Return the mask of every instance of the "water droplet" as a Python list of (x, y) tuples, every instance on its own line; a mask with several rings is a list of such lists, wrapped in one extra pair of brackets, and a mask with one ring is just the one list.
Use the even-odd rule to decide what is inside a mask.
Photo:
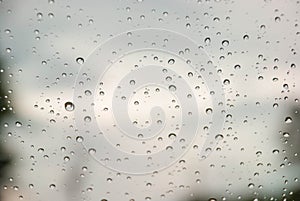
[(217, 134), (215, 137), (216, 140), (221, 140), (225, 137), (221, 134)]
[(87, 122), (91, 122), (91, 117), (90, 116), (86, 116), (85, 118), (84, 116), (84, 121)]
[(89, 90), (87, 90), (83, 93), (87, 96), (93, 95), (91, 94), (93, 93)]
[(171, 139), (175, 139), (177, 136), (175, 133), (171, 133), (167, 136)]
[(94, 155), (96, 153), (96, 149), (92, 148), (91, 147), (88, 151), (89, 154)]
[(293, 69), (296, 68), (296, 64), (293, 63), (289, 66)]
[(213, 112), (212, 108), (207, 108), (206, 110), (206, 114), (211, 114)]
[(229, 41), (227, 40), (223, 40), (222, 43), (222, 45), (226, 47), (227, 46), (229, 45)]
[(168, 62), (168, 64), (173, 65), (175, 62), (175, 60), (173, 59), (169, 59)]
[(248, 40), (249, 38), (249, 34), (248, 36), (247, 34), (243, 36), (244, 41), (245, 40)]
[[(68, 162), (69, 160), (70, 162), (70, 157), (69, 156), (65, 156), (64, 159), (64, 161)], [(62, 147), (62, 149), (63, 149), (63, 148)]]
[(290, 117), (286, 117), (285, 119), (285, 123), (289, 124), (292, 123), (292, 118)]
[(287, 132), (284, 132), (283, 135), (285, 137), (289, 137), (291, 135)]
[(211, 41), (210, 37), (206, 37), (208, 38), (205, 38), (204, 42), (207, 44), (209, 44)]
[(68, 111), (73, 111), (75, 107), (73, 103), (71, 102), (66, 102), (64, 106), (65, 106), (65, 110)]
[(135, 80), (130, 80), (129, 84), (130, 82), (130, 85), (135, 85), (136, 81), (135, 83)]
[(37, 16), (40, 20), (43, 16), (43, 14), (39, 12), (38, 14), (37, 12)]
[(234, 67), (235, 70), (241, 69), (241, 66), (238, 64), (237, 63)]
[(22, 125), (22, 123), (18, 121), (16, 122), (15, 123), (16, 127), (21, 127)]
[(166, 81), (171, 81), (172, 79), (172, 77), (168, 76), (164, 79), (166, 79)]
[(170, 85), (169, 88), (169, 90), (173, 92), (177, 90), (175, 89), (177, 89), (175, 85)]
[(78, 57), (77, 59), (76, 57), (76, 62), (81, 65), (84, 64), (84, 59), (82, 57)]
[(11, 30), (9, 29), (5, 29), (5, 33), (8, 34), (12, 33), (11, 32)]
[(230, 84), (230, 80), (229, 79), (225, 79), (223, 82), (224, 85), (226, 85)]
[(277, 149), (275, 149), (271, 152), (274, 154), (278, 154), (279, 152), (279, 150)]
[(54, 184), (50, 184), (49, 187), (51, 189), (55, 189), (56, 187), (56, 185)]
[(288, 88), (289, 90), (289, 88), (288, 84), (284, 84), (283, 87), (283, 88), (287, 90)]
[(249, 183), (251, 184), (248, 184), (248, 188), (252, 189), (252, 187), (253, 189), (255, 185), (253, 183)]
[(187, 29), (191, 28), (191, 24), (189, 23), (187, 23), (186, 26), (186, 28), (189, 28)]
[(83, 142), (84, 138), (81, 136), (77, 136), (76, 139), (76, 141), (80, 143), (81, 142)]
[(50, 18), (54, 18), (54, 14), (53, 13), (49, 13), (48, 16)]
[(280, 22), (281, 20), (282, 19), (278, 16), (276, 17), (275, 18), (275, 22)]

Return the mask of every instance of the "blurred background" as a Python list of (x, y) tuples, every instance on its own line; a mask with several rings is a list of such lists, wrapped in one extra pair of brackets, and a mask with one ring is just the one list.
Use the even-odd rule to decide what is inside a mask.
[[(280, 1), (262, 0), (246, 1), (208, 0), (99, 0), (75, 1), (63, 0), (0, 0), (0, 98), (1, 102), (0, 123), (0, 201), (94, 200), (109, 201), (126, 200), (130, 201), (153, 200), (179, 201), (228, 200), (300, 200), (300, 137), (299, 98), (300, 92), (299, 45), (300, 35), (299, 20), (300, 2), (285, 0)], [(113, 160), (115, 156), (107, 149), (109, 143), (115, 149), (134, 157), (142, 155), (154, 161), (156, 153), (169, 148), (174, 151), (180, 145), (183, 154), (165, 167), (153, 162), (154, 170), (149, 173), (129, 172), (117, 168), (126, 166), (126, 157)], [(152, 132), (151, 123), (161, 129), (154, 137), (136, 136), (126, 131), (115, 132), (115, 128), (128, 125), (132, 126)], [(161, 76), (157, 74), (133, 74), (154, 65), (164, 73), (169, 73), (166, 79), (143, 86), (137, 82), (149, 77), (156, 81)], [(189, 131), (180, 132), (196, 119), (200, 121), (194, 138), (189, 140)], [(116, 110), (110, 98), (126, 99), (126, 116), (121, 107)], [(165, 117), (159, 112), (157, 123), (151, 109), (157, 105), (163, 110)], [(210, 139), (214, 140), (205, 151), (210, 152), (205, 158), (200, 154), (203, 146)], [(179, 94), (183, 81), (190, 87), (191, 94)], [(184, 105), (190, 105), (190, 96), (195, 101), (197, 109), (191, 111)], [(135, 161), (130, 167), (143, 167), (143, 162)], [(132, 85), (135, 91), (122, 98), (122, 94), (131, 90)], [(191, 120), (185, 120), (185, 112), (192, 116)], [(151, 28), (158, 29), (157, 34), (147, 30)], [(90, 109), (95, 116), (88, 116)], [(221, 128), (215, 131), (212, 127)]]

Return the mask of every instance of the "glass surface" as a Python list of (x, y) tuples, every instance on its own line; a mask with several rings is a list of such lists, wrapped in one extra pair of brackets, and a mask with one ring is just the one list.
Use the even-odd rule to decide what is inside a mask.
[(0, 0), (0, 59), (1, 99), (0, 170), (0, 200), (7, 201), (23, 200), (28, 201), (74, 200), (93, 201), (158, 201), (287, 200), (300, 200), (300, 116), (300, 67), (299, 47), (300, 37), (299, 19), (300, 1), (244, 0), (231, 1), (223, 0), (89, 0), (85, 1), (53, 0)]

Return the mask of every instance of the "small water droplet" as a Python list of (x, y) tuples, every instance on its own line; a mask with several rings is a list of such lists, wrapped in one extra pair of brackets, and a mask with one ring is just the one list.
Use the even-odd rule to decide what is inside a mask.
[(18, 121), (16, 122), (15, 123), (16, 127), (21, 127), (22, 125), (22, 123)]
[(85, 90), (84, 94), (87, 96), (93, 95), (91, 94), (93, 93), (89, 90)]
[(73, 111), (75, 107), (73, 103), (71, 102), (66, 102), (64, 106), (65, 106), (65, 110), (68, 111)]
[(130, 80), (129, 84), (130, 82), (130, 85), (135, 85), (136, 81), (135, 83), (135, 80)]
[(166, 81), (171, 81), (172, 79), (172, 77), (168, 76), (164, 79), (166, 79)]
[(39, 12), (38, 14), (37, 12), (37, 16), (40, 20), (43, 16), (43, 14)]
[(84, 121), (87, 122), (91, 122), (91, 117), (90, 116), (86, 116), (85, 118), (84, 116)]
[(211, 41), (210, 37), (206, 37), (208, 38), (205, 38), (204, 42), (207, 44), (209, 44)]
[(177, 136), (175, 133), (171, 133), (167, 136), (171, 139), (175, 139)]
[(229, 79), (225, 79), (223, 82), (224, 85), (226, 85), (230, 84), (230, 80)]
[(287, 132), (284, 132), (283, 135), (285, 137), (289, 137), (291, 135)]
[(81, 65), (84, 64), (84, 59), (82, 57), (78, 57), (77, 59), (76, 57), (76, 62)]
[(289, 124), (292, 123), (292, 118), (290, 117), (286, 117), (285, 119), (285, 123)]
[(278, 16), (276, 17), (275, 18), (275, 22), (280, 22), (281, 20), (282, 19)]
[(235, 70), (241, 69), (241, 66), (238, 64), (237, 63), (234, 67)]
[(54, 188), (55, 190), (56, 186), (55, 184), (51, 184), (50, 183), (49, 188), (53, 190)]
[(81, 142), (83, 142), (84, 138), (81, 136), (77, 136), (76, 139), (76, 141), (80, 143)]
[(243, 36), (244, 41), (245, 40), (248, 40), (249, 38), (249, 34), (248, 36), (247, 34)]
[(221, 134), (217, 134), (215, 137), (216, 140), (221, 140), (225, 137)]
[(252, 189), (252, 187), (253, 189), (255, 185), (253, 183), (249, 183), (251, 184), (248, 184), (248, 188)]
[(226, 47), (227, 46), (229, 45), (229, 41), (227, 40), (223, 40), (222, 43), (222, 45)]
[(211, 114), (213, 112), (212, 108), (207, 108), (206, 110), (206, 114)]
[(189, 23), (187, 23), (186, 26), (186, 28), (189, 28), (187, 29), (191, 28), (191, 24)]
[(279, 152), (279, 150), (277, 149), (275, 149), (271, 152), (274, 154), (278, 154)]
[(173, 65), (175, 62), (175, 60), (173, 59), (169, 59), (168, 62), (168, 64)]
[(177, 89), (175, 85), (170, 85), (169, 88), (169, 90), (173, 92), (177, 90), (175, 89)]
[(91, 147), (88, 151), (89, 154), (94, 155), (96, 153), (96, 149), (92, 148)]
[(5, 29), (5, 33), (8, 34), (12, 33), (11, 32), (11, 30), (9, 29)]
[(68, 162), (69, 160), (70, 162), (70, 157), (69, 156), (65, 156), (64, 159), (64, 161)]

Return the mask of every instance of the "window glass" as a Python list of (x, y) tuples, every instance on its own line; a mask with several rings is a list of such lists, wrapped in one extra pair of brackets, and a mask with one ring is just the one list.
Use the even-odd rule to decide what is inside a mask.
[(299, 21), (300, 1), (242, 0), (99, 0), (75, 1), (63, 0), (0, 0), (0, 80), (1, 84), (0, 141), (0, 200), (9, 201), (21, 200), (28, 201), (72, 200), (101, 201), (145, 201), (260, 200), (300, 200), (299, 170), (300, 138), (299, 97), (300, 93), (299, 46), (300, 34)]

